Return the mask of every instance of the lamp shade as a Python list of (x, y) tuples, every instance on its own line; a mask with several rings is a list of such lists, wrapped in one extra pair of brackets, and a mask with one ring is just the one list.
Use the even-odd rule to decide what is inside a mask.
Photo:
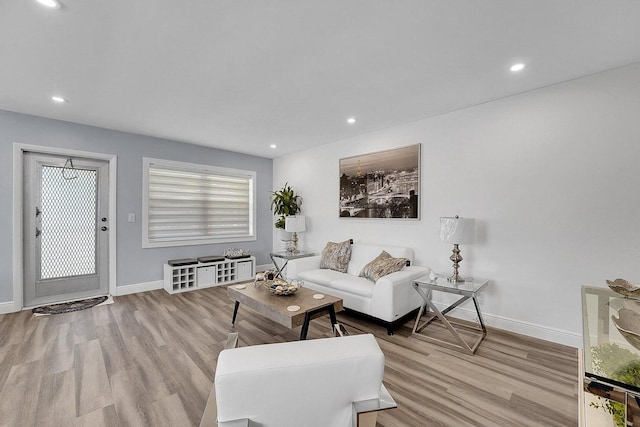
[(285, 232), (302, 232), (306, 230), (305, 223), (305, 216), (287, 216), (285, 220)]
[(456, 244), (470, 244), (475, 243), (476, 237), (475, 219), (461, 218), (457, 217), (440, 217), (440, 236), (442, 242)]

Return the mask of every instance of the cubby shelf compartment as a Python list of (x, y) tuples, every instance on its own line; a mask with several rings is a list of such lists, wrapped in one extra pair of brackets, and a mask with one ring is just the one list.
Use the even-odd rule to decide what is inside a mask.
[(235, 260), (227, 259), (220, 261), (210, 262), (204, 263), (200, 262), (188, 265), (178, 266), (171, 266), (167, 263), (164, 264), (164, 288), (169, 293), (176, 293), (222, 285), (251, 279), (255, 273), (255, 257), (249, 257)]
[(171, 273), (171, 280), (170, 285), (173, 292), (177, 292), (194, 288), (196, 285), (196, 274), (195, 267), (191, 266), (182, 266), (178, 267), (174, 267)]

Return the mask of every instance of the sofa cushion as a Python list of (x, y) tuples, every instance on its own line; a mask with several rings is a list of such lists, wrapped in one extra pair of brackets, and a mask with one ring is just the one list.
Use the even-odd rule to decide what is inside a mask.
[(328, 242), (323, 250), (321, 254), (320, 269), (329, 269), (345, 273), (348, 267), (351, 256), (351, 244), (349, 240), (347, 240), (339, 243)]
[(373, 294), (375, 283), (374, 283), (367, 279), (349, 275), (347, 274), (342, 274), (341, 277), (331, 280), (329, 286), (333, 289), (344, 291), (356, 295), (371, 298)]
[(304, 271), (298, 273), (297, 278), (302, 280), (306, 282), (316, 283), (316, 284), (329, 287), (331, 282), (334, 280), (343, 278), (345, 274), (334, 270), (326, 269), (316, 269), (312, 270), (308, 270)]
[(376, 257), (365, 265), (364, 266), (359, 273), (358, 276), (361, 277), (369, 278), (373, 270), (379, 261), (392, 257), (384, 250), (378, 254)]
[(398, 258), (405, 258), (413, 262), (413, 250), (405, 247), (398, 247), (386, 245), (380, 245), (357, 242), (352, 245), (351, 256), (347, 272), (355, 276), (358, 276), (366, 264), (373, 260), (376, 257), (384, 250), (393, 257)]
[(407, 260), (406, 258), (394, 258), (385, 251), (382, 251), (376, 258), (367, 264), (365, 266), (358, 276), (363, 277), (375, 282), (380, 278), (394, 272), (399, 271), (405, 267)]

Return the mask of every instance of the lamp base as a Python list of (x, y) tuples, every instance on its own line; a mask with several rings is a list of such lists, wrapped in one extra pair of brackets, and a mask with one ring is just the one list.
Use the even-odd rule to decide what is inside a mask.
[(466, 279), (465, 278), (460, 276), (455, 273), (455, 274), (447, 278), (447, 281), (453, 283), (461, 283), (466, 281)]
[(297, 254), (299, 252), (298, 249), (298, 242), (299, 240), (296, 232), (293, 232), (292, 239), (292, 247), (290, 252), (293, 254)]
[(454, 247), (452, 251), (453, 253), (450, 258), (451, 261), (453, 261), (453, 266), (454, 268), (453, 275), (447, 278), (448, 281), (452, 283), (458, 283), (465, 282), (465, 279), (458, 274), (459, 264), (463, 259), (460, 254), (459, 245), (454, 243)]

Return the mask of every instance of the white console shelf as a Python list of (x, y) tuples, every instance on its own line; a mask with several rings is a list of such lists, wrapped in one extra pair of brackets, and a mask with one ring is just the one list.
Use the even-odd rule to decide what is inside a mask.
[(167, 263), (164, 264), (164, 289), (171, 294), (222, 285), (251, 279), (255, 273), (255, 257), (252, 256), (247, 258), (233, 259), (225, 259), (220, 261), (208, 262), (204, 263), (200, 262), (192, 264), (179, 266), (172, 266)]

